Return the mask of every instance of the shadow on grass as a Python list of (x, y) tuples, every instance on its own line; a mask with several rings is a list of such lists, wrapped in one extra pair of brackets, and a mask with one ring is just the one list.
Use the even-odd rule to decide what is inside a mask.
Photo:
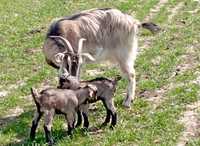
[[(35, 139), (33, 142), (29, 139), (29, 135), (32, 121), (34, 111), (27, 111), (18, 116), (13, 117), (1, 118), (0, 119), (0, 132), (3, 137), (5, 137), (5, 138), (6, 142), (8, 139), (10, 139), (10, 142), (5, 144), (5, 145), (9, 146), (30, 145), (34, 143), (34, 144), (38, 144), (41, 145), (45, 144), (45, 137), (43, 129), (43, 121), (40, 121), (37, 131)], [(67, 134), (65, 133), (67, 133), (63, 128), (63, 130), (59, 128), (60, 129), (56, 129), (52, 128), (52, 132), (55, 143), (59, 141), (63, 138), (66, 138)], [(9, 138), (6, 138), (8, 136)], [(2, 139), (3, 141), (3, 138)]]
[[(27, 111), (19, 115), (14, 117), (0, 118), (0, 123), (1, 129), (0, 127), (0, 132), (3, 137), (5, 136), (5, 138), (6, 142), (9, 138), (10, 142), (3, 145), (9, 146), (13, 146), (30, 145), (43, 145), (46, 143), (45, 136), (43, 129), (43, 122), (41, 118), (41, 122), (40, 120), (38, 127), (36, 134), (35, 140), (33, 141), (30, 140), (29, 137), (32, 120), (34, 112), (35, 111)], [(63, 127), (59, 124), (52, 127), (52, 133), (55, 144), (64, 139), (67, 140), (67, 139), (72, 140), (76, 137), (82, 135), (80, 136), (85, 136), (88, 134), (96, 135), (97, 134), (103, 132), (97, 127), (90, 127), (88, 132), (87, 132), (81, 128), (76, 128), (74, 131), (74, 135), (72, 138), (67, 135), (67, 131), (63, 129)], [(63, 119), (56, 119), (59, 120), (64, 120), (63, 122), (65, 122), (66, 121)], [(7, 137), (8, 135), (8, 139)]]

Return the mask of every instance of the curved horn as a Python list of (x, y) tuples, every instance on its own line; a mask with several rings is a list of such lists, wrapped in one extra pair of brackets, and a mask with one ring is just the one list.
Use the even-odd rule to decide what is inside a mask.
[(71, 59), (68, 55), (67, 59), (69, 66), (68, 71), (69, 69), (70, 75), (71, 73), (72, 64)]
[(95, 59), (91, 54), (87, 53), (83, 53), (80, 55), (87, 57), (89, 60), (94, 61), (95, 61)]
[(80, 74), (79, 76), (80, 72), (80, 67), (83, 61), (81, 54), (83, 45), (83, 42), (87, 40), (84, 38), (82, 38), (79, 40), (78, 49), (79, 62), (76, 74), (77, 77), (80, 78)]
[(73, 48), (68, 40), (61, 36), (49, 36), (49, 38), (57, 38), (62, 40), (65, 44), (66, 45), (68, 46), (69, 50), (73, 53), (74, 53)]
[(83, 42), (87, 40), (85, 38), (81, 38), (79, 41), (78, 48), (78, 54), (80, 54), (82, 52)]

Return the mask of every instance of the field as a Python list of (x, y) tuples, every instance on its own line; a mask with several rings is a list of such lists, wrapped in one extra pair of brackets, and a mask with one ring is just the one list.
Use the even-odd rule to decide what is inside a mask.
[[(126, 109), (122, 105), (126, 90), (127, 80), (123, 79), (119, 82), (115, 99), (118, 115), (118, 122), (116, 127), (113, 131), (108, 127), (101, 129), (93, 130), (102, 123), (105, 117), (105, 110), (100, 102), (92, 106), (89, 115), (90, 125), (91, 129), (88, 133), (82, 132), (81, 128), (77, 128), (72, 139), (65, 135), (66, 129), (64, 125), (65, 121), (62, 116), (56, 116), (53, 125), (53, 136), (57, 146), (80, 146), (152, 146), (156, 145), (167, 146), (200, 146), (200, 140), (200, 41), (200, 1), (196, 0), (111, 0), (104, 1), (98, 0), (16, 0), (10, 1), (6, 0), (0, 0), (0, 83), (0, 146), (17, 145), (31, 145), (32, 143), (29, 139), (29, 135), (32, 118), (35, 110), (35, 106), (30, 95), (30, 87), (35, 87), (41, 89), (48, 86), (57, 86), (57, 74), (56, 70), (46, 64), (41, 50), (48, 27), (51, 21), (55, 18), (72, 14), (79, 11), (96, 7), (108, 7), (117, 8), (124, 12), (128, 13), (141, 21), (151, 21), (159, 25), (163, 30), (157, 34), (152, 34), (145, 30), (141, 29), (139, 35), (139, 51), (135, 65), (137, 81), (136, 98), (132, 104), (131, 109)], [(99, 76), (105, 76), (111, 78), (120, 73), (116, 66), (111, 67), (104, 64), (92, 64), (84, 66), (84, 71), (82, 75), (82, 79), (90, 79)], [(34, 143), (41, 145), (45, 145), (45, 140), (43, 128), (43, 121), (41, 121)]]

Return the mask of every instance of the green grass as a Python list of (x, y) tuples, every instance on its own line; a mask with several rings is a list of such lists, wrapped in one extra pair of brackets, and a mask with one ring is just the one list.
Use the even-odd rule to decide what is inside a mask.
[[(75, 131), (72, 139), (66, 136), (62, 125), (66, 122), (62, 116), (56, 116), (53, 125), (53, 136), (58, 146), (75, 145), (102, 145), (106, 146), (115, 145), (119, 146), (136, 145), (147, 146), (158, 145), (167, 146), (176, 145), (178, 138), (183, 130), (183, 126), (177, 122), (185, 110), (186, 105), (199, 100), (199, 85), (192, 82), (198, 77), (195, 73), (200, 71), (200, 67), (197, 66), (181, 74), (173, 75), (178, 65), (184, 63), (182, 56), (187, 54), (187, 50), (190, 46), (194, 46), (195, 53), (192, 54), (196, 60), (192, 61), (200, 61), (200, 49), (198, 44), (200, 37), (199, 35), (200, 29), (199, 23), (200, 17), (199, 13), (193, 14), (186, 12), (193, 10), (197, 7), (197, 3), (191, 0), (184, 0), (184, 6), (173, 19), (172, 23), (168, 24), (167, 17), (171, 13), (166, 9), (173, 8), (179, 1), (173, 0), (166, 4), (155, 16), (152, 21), (158, 23), (161, 27), (165, 27), (163, 32), (153, 35), (141, 30), (141, 37), (154, 37), (153, 42), (143, 53), (139, 55), (136, 61), (137, 83), (137, 93), (148, 91), (155, 91), (169, 84), (173, 84), (173, 88), (169, 88), (163, 96), (163, 101), (155, 109), (153, 104), (137, 94), (137, 98), (132, 105), (131, 109), (126, 109), (122, 106), (122, 102), (127, 82), (126, 78), (120, 81), (117, 90), (115, 98), (115, 104), (117, 108), (118, 116), (118, 124), (114, 130), (109, 129), (109, 127), (104, 128), (100, 133), (85, 133), (78, 129)], [(35, 1), (31, 0), (14, 0), (12, 1), (0, 0), (0, 44), (0, 77), (1, 85), (0, 90), (7, 90), (8, 87), (20, 80), (25, 81), (25, 84), (15, 89), (12, 89), (6, 97), (0, 98), (0, 119), (7, 114), (9, 110), (18, 106), (24, 109), (24, 113), (12, 119), (3, 119), (8, 121), (0, 127), (0, 145), (30, 145), (29, 134), (32, 119), (35, 108), (32, 102), (20, 97), (30, 95), (29, 89), (33, 86), (38, 87), (44, 82), (48, 82), (52, 85), (56, 86), (57, 82), (55, 78), (57, 75), (56, 71), (47, 65), (41, 50), (45, 34), (49, 25), (53, 18), (69, 15), (75, 12), (96, 7), (111, 7), (116, 8), (133, 15), (140, 20), (143, 20), (153, 6), (158, 3), (158, 0), (150, 0), (147, 2), (132, 0), (119, 1), (110, 0), (106, 1), (80, 0), (69, 1), (61, 0), (60, 1), (52, 0)], [(99, 126), (105, 117), (105, 111), (101, 103), (97, 103), (97, 110), (89, 112), (89, 117), (91, 126)], [(43, 145), (46, 143), (42, 126), (43, 120), (40, 125), (34, 142)], [(107, 77), (112, 77), (121, 72), (116, 68), (111, 69), (102, 65), (101, 69), (105, 69), (103, 75)], [(188, 145), (196, 146), (200, 144), (199, 138), (194, 138), (190, 140)], [(84, 70), (99, 68), (98, 64), (93, 64), (84, 66)], [(41, 29), (41, 32), (33, 34), (29, 32), (36, 29)], [(84, 74), (83, 79), (95, 78)], [(154, 63), (156, 59), (159, 59), (158, 63)], [(181, 23), (183, 20), (185, 24)], [(36, 51), (31, 52), (32, 49)]]

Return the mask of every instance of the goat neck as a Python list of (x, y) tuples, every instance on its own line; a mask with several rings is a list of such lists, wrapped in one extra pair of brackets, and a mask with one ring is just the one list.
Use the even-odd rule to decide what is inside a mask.
[(84, 103), (87, 99), (89, 96), (89, 89), (87, 88), (81, 88), (75, 91), (76, 93), (77, 98), (79, 103), (79, 105)]

